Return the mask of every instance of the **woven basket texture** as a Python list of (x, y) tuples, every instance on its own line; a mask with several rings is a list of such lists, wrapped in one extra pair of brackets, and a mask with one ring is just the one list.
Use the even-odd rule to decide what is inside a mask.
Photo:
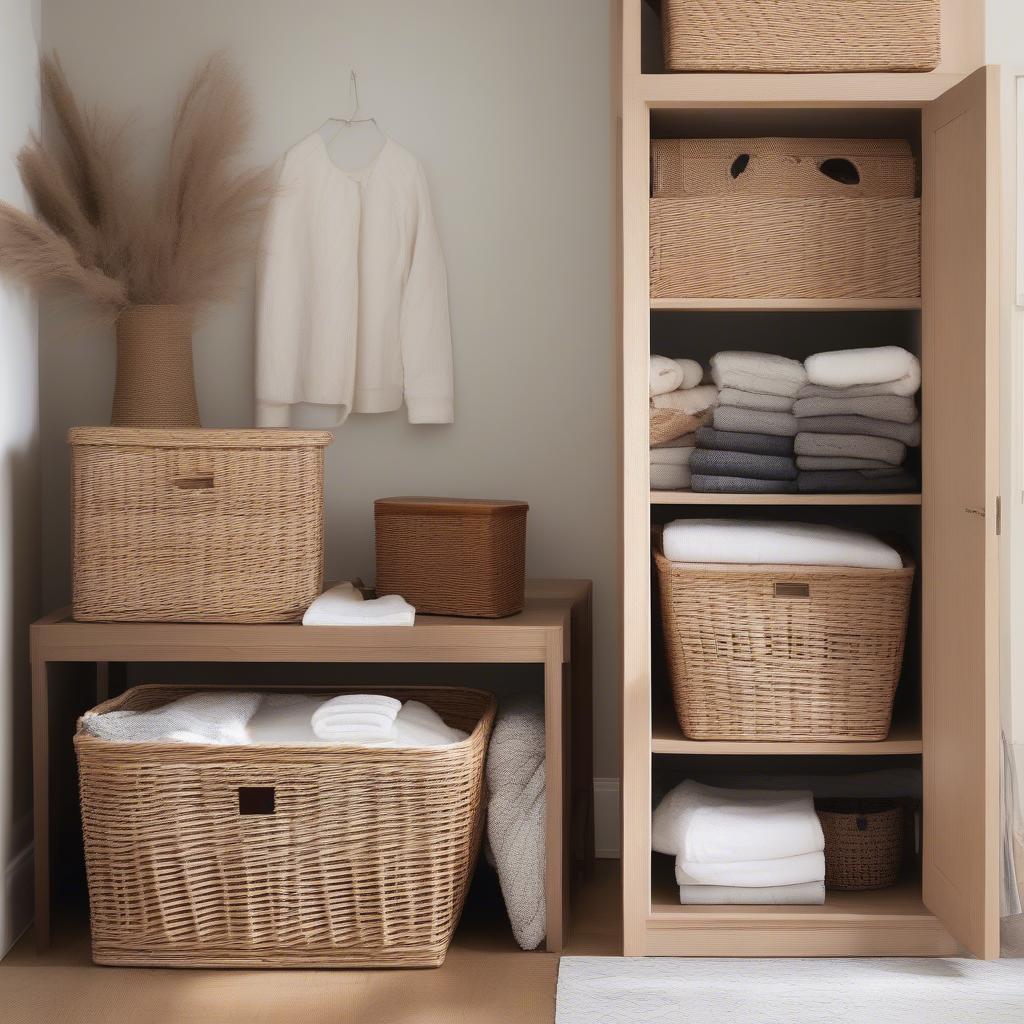
[(701, 426), (711, 422), (712, 415), (711, 410), (694, 415), (677, 410), (656, 408), (651, 404), (650, 409), (650, 445), (653, 446), (666, 443), (684, 435), (695, 431)]
[[(389, 749), (342, 746), (219, 746), (176, 743), (109, 743), (78, 730), (76, 738), (94, 961), (102, 964), (195, 967), (423, 967), (440, 965), (460, 916), (481, 833), (484, 760), (495, 713), (494, 695), (472, 688), (420, 687), (373, 690), (426, 702), (451, 725), (471, 732), (468, 741), (448, 747)], [(141, 686), (88, 712), (149, 709), (195, 691), (197, 687)], [(273, 813), (241, 813), (239, 789), (273, 791)]]
[[(694, 196), (763, 195), (912, 198), (917, 188), (916, 163), (908, 141), (902, 139), (728, 138), (694, 138), (686, 139), (658, 139), (651, 141), (653, 197), (658, 198), (684, 198)], [(856, 170), (857, 183), (842, 182), (828, 175), (830, 161), (848, 161), (848, 170)]]
[(824, 803), (816, 808), (825, 838), (826, 888), (853, 891), (885, 888), (895, 883), (899, 874), (904, 848), (904, 808), (899, 804), (880, 802), (846, 802)]
[(126, 308), (119, 316), (116, 325), (117, 354), (116, 375), (111, 421), (113, 426), (136, 427), (196, 428), (200, 426), (194, 379), (192, 345), (192, 315), (186, 308), (170, 305), (141, 305)]
[(662, 0), (664, 59), (668, 71), (797, 72), (844, 72), (931, 71), (940, 61), (940, 0)]
[(524, 503), (492, 514), (474, 511), (439, 513), (426, 507), (420, 512), (410, 508), (398, 508), (384, 500), (375, 503), (376, 561), (376, 590), (379, 595), (400, 594), (421, 613), (473, 617), (496, 618), (519, 613), (525, 605), (525, 559), (527, 507)]
[(72, 450), (73, 539), (73, 615), (79, 620), (265, 623), (296, 621), (322, 589), (324, 516), (323, 487), (323, 449), (331, 441), (330, 433), (274, 430), (133, 430), (129, 428), (75, 428), (68, 434)]
[(652, 199), (650, 225), (651, 296), (655, 298), (691, 297), (786, 298), (912, 298), (920, 295), (920, 199), (741, 197), (732, 198)]
[(807, 566), (695, 564), (671, 562), (656, 548), (654, 552), (671, 689), (680, 727), (687, 738), (702, 740), (850, 741), (881, 740), (888, 736), (894, 695), (901, 671), (914, 569), (912, 563), (895, 570)]

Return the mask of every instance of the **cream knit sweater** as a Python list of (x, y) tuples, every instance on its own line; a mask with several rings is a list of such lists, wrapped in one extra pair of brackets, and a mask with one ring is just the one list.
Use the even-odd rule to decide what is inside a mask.
[(293, 425), (297, 406), (312, 405), (320, 423), (342, 424), (350, 412), (388, 412), (399, 408), (404, 400), (411, 423), (445, 423), (453, 421), (453, 371), (445, 263), (433, 219), (423, 168), (412, 155), (388, 138), (377, 157), (360, 172), (346, 172), (331, 161), (320, 134), (311, 135), (291, 149), (283, 158), (278, 191), (267, 216), (261, 250), (257, 305), (256, 409), (259, 426), (276, 427)]

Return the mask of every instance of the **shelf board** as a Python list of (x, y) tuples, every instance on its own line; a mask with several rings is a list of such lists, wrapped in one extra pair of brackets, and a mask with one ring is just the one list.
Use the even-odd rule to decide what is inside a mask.
[(923, 748), (919, 722), (899, 721), (894, 722), (888, 738), (880, 741), (835, 742), (831, 741), (786, 742), (782, 741), (712, 741), (690, 740), (684, 738), (673, 710), (667, 706), (657, 706), (652, 714), (652, 752), (656, 754), (739, 755), (875, 755), (921, 755)]
[(749, 506), (920, 506), (922, 500), (920, 494), (740, 494), (701, 493), (685, 491), (651, 490), (650, 495), (650, 505)]
[(650, 306), (651, 311), (870, 311), (921, 310), (921, 298), (842, 299), (790, 298), (681, 298), (651, 298)]

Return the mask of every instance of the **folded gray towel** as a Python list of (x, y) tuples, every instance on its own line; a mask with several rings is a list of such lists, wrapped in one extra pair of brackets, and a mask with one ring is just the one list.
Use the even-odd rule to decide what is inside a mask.
[(798, 429), (796, 417), (789, 413), (754, 410), (721, 405), (714, 410), (713, 425), (718, 430), (769, 434), (779, 436), (795, 436)]
[(885, 471), (801, 471), (796, 482), (800, 492), (846, 493), (869, 492), (916, 492), (919, 486), (916, 478), (904, 472), (882, 475)]
[(920, 420), (906, 425), (894, 421), (854, 415), (802, 417), (798, 419), (800, 432), (857, 434), (891, 438), (899, 441), (910, 447), (916, 447), (920, 444), (921, 436)]
[(715, 354), (710, 361), (712, 379), (720, 388), (731, 387), (757, 393), (793, 397), (807, 381), (807, 373), (802, 362), (775, 354), (743, 351), (723, 351)]
[(846, 387), (831, 387), (809, 383), (802, 386), (798, 393), (797, 398), (817, 397), (840, 398), (854, 398), (887, 395), (906, 395), (906, 391), (902, 380), (882, 383), (854, 385)]
[(725, 387), (720, 390), (719, 397), (719, 403), (744, 408), (767, 411), (784, 412), (792, 412), (793, 400), (790, 396), (783, 396), (746, 391), (733, 387)]
[(906, 455), (906, 446), (900, 442), (893, 439), (859, 435), (812, 433), (801, 431), (795, 437), (794, 450), (798, 456), (821, 456), (863, 458), (882, 462), (892, 466), (902, 465)]
[(846, 457), (814, 456), (797, 456), (796, 461), (797, 468), (801, 470), (874, 470), (889, 469), (893, 471), (899, 471), (885, 462), (878, 460)]
[(692, 491), (704, 493), (795, 493), (797, 489), (796, 481), (766, 480), (741, 477), (694, 474), (690, 477)]
[(833, 398), (811, 397), (798, 399), (793, 406), (793, 413), (798, 417), (821, 417), (844, 415), (857, 415), (882, 420), (888, 420), (906, 424), (911, 424), (918, 420), (918, 411), (913, 398), (892, 395), (851, 398)]
[(696, 449), (690, 457), (690, 472), (708, 476), (745, 477), (764, 480), (795, 480), (797, 473), (793, 457), (744, 453), (716, 450)]
[(770, 455), (785, 456), (793, 456), (793, 438), (760, 433), (724, 431), (705, 426), (697, 430), (697, 448)]

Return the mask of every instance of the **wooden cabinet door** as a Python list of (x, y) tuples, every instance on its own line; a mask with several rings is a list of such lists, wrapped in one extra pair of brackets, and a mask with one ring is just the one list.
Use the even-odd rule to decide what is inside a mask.
[(923, 901), (959, 942), (978, 957), (995, 957), (999, 953), (998, 632), (998, 247), (999, 223), (998, 68), (982, 68), (928, 105), (923, 115), (922, 354), (923, 495), (922, 516), (923, 737), (924, 741)]

